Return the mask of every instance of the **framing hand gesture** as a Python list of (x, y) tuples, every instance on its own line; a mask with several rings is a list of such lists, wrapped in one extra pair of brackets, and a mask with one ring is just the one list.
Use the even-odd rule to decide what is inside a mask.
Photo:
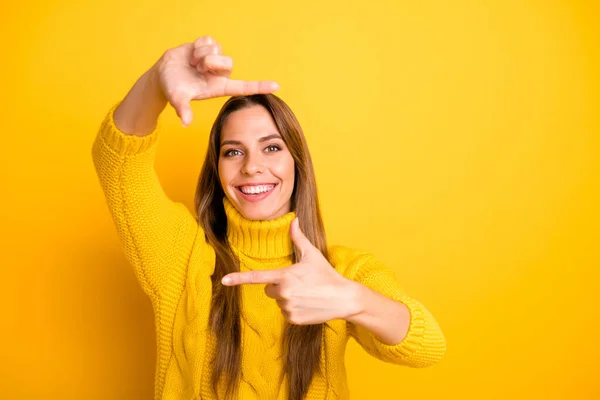
[(335, 319), (344, 319), (356, 313), (356, 292), (353, 288), (353, 282), (343, 277), (333, 268), (322, 254), (305, 236), (300, 229), (297, 218), (292, 221), (290, 231), (292, 240), (300, 254), (301, 258), (299, 262), (288, 267), (274, 270), (241, 272), (228, 274), (223, 278), (222, 283), (228, 286), (247, 284), (266, 284), (265, 292), (268, 297), (275, 299), (283, 314), (290, 323), (299, 325), (316, 324)]

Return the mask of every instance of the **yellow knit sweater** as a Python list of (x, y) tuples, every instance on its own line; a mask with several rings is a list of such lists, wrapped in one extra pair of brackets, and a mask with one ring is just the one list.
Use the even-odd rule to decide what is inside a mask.
[[(183, 400), (194, 399), (216, 399), (210, 385), (211, 359), (218, 339), (208, 328), (211, 293), (211, 277), (215, 263), (215, 251), (205, 242), (204, 235), (196, 220), (185, 206), (171, 201), (162, 190), (154, 170), (154, 160), (160, 122), (154, 132), (145, 137), (127, 136), (115, 127), (113, 115), (116, 105), (110, 109), (101, 126), (93, 146), (93, 158), (97, 173), (128, 260), (132, 265), (143, 290), (150, 298), (154, 309), (157, 340), (157, 359), (155, 377), (155, 399)], [(445, 351), (445, 340), (434, 318), (420, 303), (409, 297), (399, 288), (392, 271), (366, 253), (339, 246), (331, 246), (329, 263), (342, 275), (365, 285), (407, 305), (411, 318), (408, 334), (402, 342), (393, 346), (382, 343), (366, 329), (341, 320), (328, 321), (324, 330), (320, 369), (311, 383), (306, 399), (349, 399), (344, 357), (347, 340), (352, 337), (371, 355), (385, 362), (414, 367), (423, 367), (439, 362)], [(275, 301), (264, 294), (264, 285), (242, 285), (242, 365), (238, 399), (286, 399), (288, 378), (283, 375), (281, 342), (284, 319)], [(288, 232), (294, 212), (272, 221), (246, 221), (228, 201), (224, 200), (228, 224), (228, 238), (233, 250), (240, 260), (240, 270), (274, 269), (292, 265), (293, 246)], [(220, 399), (225, 387), (220, 387)]]

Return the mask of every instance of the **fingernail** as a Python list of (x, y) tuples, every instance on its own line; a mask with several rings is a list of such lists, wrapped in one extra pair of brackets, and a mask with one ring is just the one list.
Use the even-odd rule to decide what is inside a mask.
[(271, 85), (273, 90), (279, 90), (280, 86), (275, 82), (274, 81)]
[(231, 278), (226, 276), (222, 280), (222, 284), (225, 284), (226, 285), (231, 283)]

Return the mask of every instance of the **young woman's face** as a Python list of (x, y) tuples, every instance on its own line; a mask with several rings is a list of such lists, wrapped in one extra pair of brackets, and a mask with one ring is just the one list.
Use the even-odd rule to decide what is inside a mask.
[(256, 105), (233, 112), (227, 117), (221, 132), (221, 145), (218, 164), (220, 181), (226, 196), (244, 217), (251, 220), (271, 220), (282, 216), (291, 211), (291, 197), (294, 185), (294, 161), (283, 140), (269, 112), (262, 106)]

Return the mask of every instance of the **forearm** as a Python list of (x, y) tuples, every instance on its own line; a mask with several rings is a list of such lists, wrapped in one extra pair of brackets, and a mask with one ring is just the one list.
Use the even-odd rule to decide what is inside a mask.
[(156, 145), (160, 128), (147, 136), (126, 135), (114, 125), (114, 107), (106, 116), (92, 147), (92, 156), (95, 168), (106, 199), (106, 203), (115, 223), (119, 237), (126, 255), (134, 269), (144, 291), (152, 297), (156, 295), (172, 276), (182, 276), (187, 258), (198, 230), (197, 223), (184, 205), (171, 201), (162, 189), (154, 168)]
[(161, 89), (158, 75), (159, 61), (145, 73), (141, 76), (118, 106), (114, 113), (114, 121), (117, 128), (122, 132), (128, 135), (145, 136), (153, 132), (156, 127), (158, 119), (161, 113), (167, 105), (167, 99)]
[(357, 282), (351, 282), (350, 289), (354, 291), (355, 295), (355, 303), (353, 307), (356, 311), (345, 319), (368, 330), (382, 342), (388, 345), (395, 345), (399, 343), (406, 337), (410, 324), (410, 313), (407, 307), (402, 303), (389, 298)]

